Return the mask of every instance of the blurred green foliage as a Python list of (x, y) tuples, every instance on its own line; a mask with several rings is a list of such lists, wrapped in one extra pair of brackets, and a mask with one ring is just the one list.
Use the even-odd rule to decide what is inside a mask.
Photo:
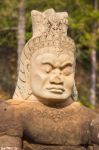
[[(25, 13), (26, 21), (26, 42), (32, 35), (32, 29), (30, 12), (34, 9), (38, 10), (43, 11), (48, 8), (52, 8), (52, 7), (57, 11), (67, 11), (69, 14), (69, 22), (70, 26), (69, 33), (71, 37), (73, 37), (76, 42), (79, 51), (81, 48), (85, 47), (86, 50), (89, 50), (89, 47), (94, 43), (94, 46), (98, 46), (99, 45), (94, 42), (91, 42), (96, 38), (99, 40), (99, 28), (97, 28), (97, 37), (95, 37), (92, 36), (92, 30), (94, 22), (99, 22), (99, 10), (94, 10), (93, 5), (93, 0), (50, 0), (51, 1), (45, 0), (39, 0), (41, 1), (33, 0), (27, 0), (25, 1), (26, 9), (26, 15)], [(0, 21), (1, 19), (0, 28), (0, 32), (4, 32), (4, 34), (1, 34), (0, 45), (4, 44), (3, 43), (8, 45), (11, 43), (6, 43), (9, 38), (12, 40), (10, 40), (13, 44), (12, 43), (13, 47), (15, 43), (15, 36), (14, 38), (10, 38), (16, 35), (11, 32), (16, 32), (17, 28), (18, 20), (18, 9), (20, 2), (16, 0), (4, 0), (0, 2)], [(6, 36), (5, 38), (5, 31), (7, 35)], [(4, 35), (5, 39), (2, 38)], [(10, 32), (9, 34), (7, 31), (7, 30)]]

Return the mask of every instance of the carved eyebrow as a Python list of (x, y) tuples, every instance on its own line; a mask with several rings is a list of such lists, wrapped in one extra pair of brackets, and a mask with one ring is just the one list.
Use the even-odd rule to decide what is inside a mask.
[(66, 66), (73, 66), (73, 63), (71, 62), (66, 62), (68, 61), (64, 62), (65, 63), (61, 64), (61, 68), (65, 67)]
[(55, 66), (51, 63), (53, 62), (47, 61), (43, 61), (42, 64), (47, 64), (53, 67)]

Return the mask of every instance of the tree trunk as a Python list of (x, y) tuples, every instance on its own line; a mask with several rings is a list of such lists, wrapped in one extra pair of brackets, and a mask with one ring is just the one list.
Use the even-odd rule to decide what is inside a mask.
[(21, 0), (19, 6), (19, 15), (18, 28), (18, 36), (17, 34), (18, 42), (18, 46), (17, 50), (18, 58), (18, 69), (16, 70), (19, 70), (19, 65), (21, 53), (23, 48), (25, 44), (25, 0)]
[[(95, 23), (93, 24), (92, 35), (92, 41), (91, 45), (92, 43), (91, 54), (91, 61), (92, 65), (91, 72), (91, 82), (90, 97), (90, 101), (93, 106), (97, 105), (96, 104), (96, 66), (97, 62), (96, 57), (96, 50), (95, 46), (96, 40), (96, 33), (97, 23)], [(93, 3), (94, 10), (97, 10), (98, 8), (98, 0), (94, 0), (94, 5)]]
[(91, 51), (91, 61), (92, 65), (91, 72), (91, 83), (90, 96), (90, 101), (93, 106), (97, 105), (96, 104), (96, 51), (97, 50), (93, 49)]

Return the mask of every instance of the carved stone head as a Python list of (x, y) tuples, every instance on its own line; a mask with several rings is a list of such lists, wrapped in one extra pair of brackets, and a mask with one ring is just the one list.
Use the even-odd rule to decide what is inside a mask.
[(67, 36), (68, 20), (68, 16), (66, 12), (57, 13), (52, 9), (50, 9), (42, 13), (37, 11), (32, 11), (31, 16), (32, 14), (33, 30), (33, 36), (27, 43), (24, 48), (22, 52), (22, 55), (20, 59), (20, 66), (18, 80), (16, 88), (13, 99), (37, 100), (40, 100), (54, 102), (62, 102), (66, 101), (69, 97), (73, 96), (74, 100), (77, 95), (74, 76), (75, 76), (75, 45), (72, 39)]

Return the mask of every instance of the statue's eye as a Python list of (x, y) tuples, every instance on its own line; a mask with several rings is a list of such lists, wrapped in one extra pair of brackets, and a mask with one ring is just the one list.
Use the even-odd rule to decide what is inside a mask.
[(66, 76), (71, 75), (69, 74), (73, 73), (74, 70), (72, 66), (65, 66), (62, 70), (62, 74)]
[(47, 73), (51, 72), (52, 70), (52, 66), (49, 64), (43, 64), (43, 65), (42, 69)]

